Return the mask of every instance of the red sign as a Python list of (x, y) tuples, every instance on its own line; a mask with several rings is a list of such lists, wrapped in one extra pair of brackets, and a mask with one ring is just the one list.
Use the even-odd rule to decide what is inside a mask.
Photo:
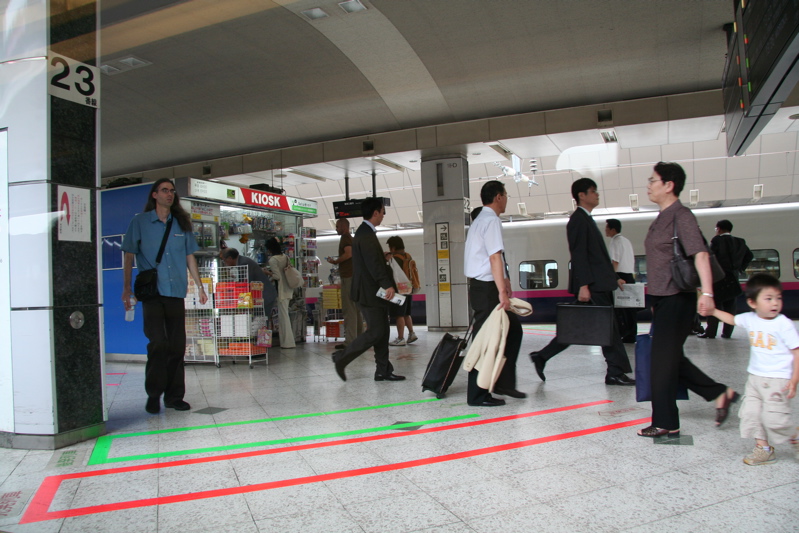
[(287, 199), (285, 196), (258, 190), (245, 188), (241, 188), (243, 199), (245, 204), (260, 207), (290, 211)]

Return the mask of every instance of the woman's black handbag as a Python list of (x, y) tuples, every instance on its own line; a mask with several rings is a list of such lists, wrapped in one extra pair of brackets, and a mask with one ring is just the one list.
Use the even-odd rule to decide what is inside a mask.
[(160, 248), (156, 259), (155, 268), (150, 269), (138, 272), (134, 282), (134, 294), (137, 300), (143, 302), (149, 301), (154, 299), (159, 295), (158, 288), (158, 282), (157, 267), (162, 258), (171, 227), (172, 221), (171, 217), (167, 224)]
[[(702, 284), (695, 266), (693, 257), (686, 257), (684, 251), (677, 235), (677, 224), (675, 219), (674, 224), (673, 247), (673, 256), (670, 263), (673, 282), (680, 291), (694, 291)], [(714, 254), (709, 251), (709, 259), (714, 283), (725, 279), (725, 273)]]

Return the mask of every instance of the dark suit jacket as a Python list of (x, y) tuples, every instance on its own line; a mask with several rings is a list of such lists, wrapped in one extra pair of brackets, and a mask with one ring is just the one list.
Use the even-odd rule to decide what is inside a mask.
[(353, 264), (353, 277), (351, 293), (352, 301), (365, 306), (375, 307), (390, 305), (387, 301), (377, 297), (376, 294), (380, 287), (387, 289), (392, 287), (396, 288), (391, 270), (386, 262), (383, 250), (374, 231), (367, 223), (363, 222), (355, 233), (352, 246)]
[(736, 263), (736, 258), (739, 246), (746, 246), (745, 241), (731, 235), (716, 235), (711, 241), (710, 248), (725, 273), (725, 278), (718, 282), (714, 283), (714, 291), (715, 299), (720, 302), (728, 301), (733, 299), (742, 293), (738, 279), (738, 275)]
[(581, 286), (588, 285), (591, 292), (605, 291), (609, 292), (618, 288), (617, 276), (613, 268), (612, 263), (603, 238), (594, 220), (583, 209), (578, 207), (571, 216), (567, 225), (567, 236), (571, 257), (571, 267), (569, 281), (569, 290), (572, 294), (577, 295)]

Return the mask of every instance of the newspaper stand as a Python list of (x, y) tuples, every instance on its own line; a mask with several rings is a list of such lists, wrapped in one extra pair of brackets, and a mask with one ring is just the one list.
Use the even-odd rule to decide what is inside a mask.
[(324, 285), (322, 292), (322, 308), (325, 314), (324, 319), (324, 324), (325, 330), (324, 337), (325, 341), (334, 338), (336, 339), (345, 337), (342, 314), (341, 289), (340, 285)]
[(238, 358), (247, 358), (250, 368), (253, 368), (254, 357), (258, 358), (263, 357), (263, 363), (268, 364), (268, 346), (258, 345), (258, 331), (267, 326), (267, 318), (264, 314), (262, 286), (260, 282), (248, 283), (247, 266), (236, 266), (219, 268), (219, 279), (214, 287), (215, 327), (216, 350), (218, 358), (217, 367), (223, 358), (231, 358), (234, 365)]
[(208, 299), (204, 305), (199, 302), (199, 288), (191, 276), (187, 277), (189, 283), (185, 303), (186, 349), (184, 356), (184, 362), (205, 362), (218, 364), (215, 338), (213, 292), (215, 269), (207, 267), (199, 267), (199, 275)]

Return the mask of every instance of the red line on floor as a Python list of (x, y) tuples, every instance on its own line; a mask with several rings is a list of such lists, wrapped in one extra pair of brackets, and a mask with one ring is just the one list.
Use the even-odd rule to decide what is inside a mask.
[(48, 512), (48, 508), (62, 479), (75, 476), (55, 476), (46, 479), (33, 499), (20, 524), (121, 510), (212, 498), (274, 489), (398, 470), (445, 462), (516, 449), (619, 429), (650, 422), (650, 417), (602, 426), (533, 439), (404, 462), (303, 477), (251, 485), (130, 501), (86, 507), (68, 510)]

